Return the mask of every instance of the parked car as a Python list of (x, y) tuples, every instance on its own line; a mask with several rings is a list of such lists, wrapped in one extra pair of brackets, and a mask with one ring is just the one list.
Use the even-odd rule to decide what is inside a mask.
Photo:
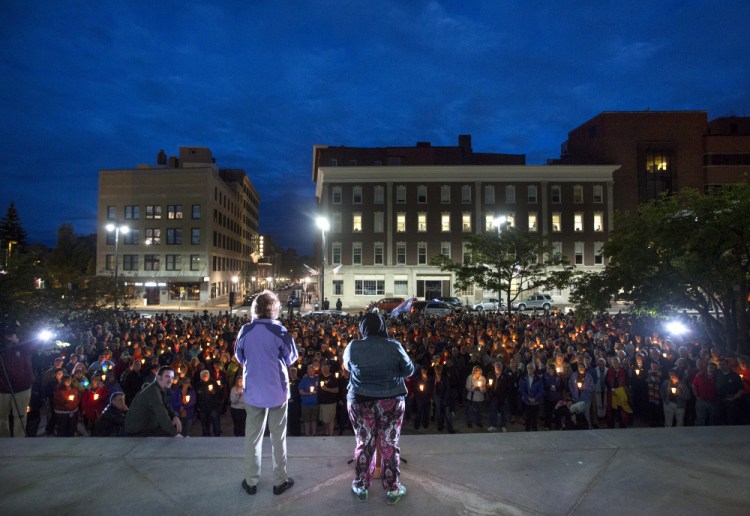
[(550, 295), (546, 294), (533, 294), (522, 300), (512, 303), (512, 308), (518, 310), (524, 311), (528, 308), (533, 309), (539, 309), (548, 310), (553, 307), (554, 303)]
[(416, 301), (412, 303), (412, 306), (410, 310), (410, 315), (415, 316), (421, 314), (424, 310), (429, 301)]
[(423, 311), (424, 314), (429, 315), (435, 315), (439, 317), (446, 317), (452, 315), (455, 311), (453, 307), (449, 304), (445, 302), (439, 301), (432, 301), (428, 302)]
[(472, 310), (477, 311), (494, 311), (503, 310), (505, 307), (503, 303), (499, 299), (493, 298), (484, 298), (472, 306)]
[[(383, 298), (373, 304), (377, 308), (379, 312), (385, 315), (389, 314), (391, 310), (392, 310), (405, 301), (405, 298), (399, 297), (390, 297), (386, 298)], [(372, 304), (365, 309), (371, 309)]]
[(441, 296), (434, 299), (434, 300), (446, 303), (450, 305), (455, 311), (459, 312), (463, 310), (463, 305), (460, 299), (456, 297), (445, 296)]

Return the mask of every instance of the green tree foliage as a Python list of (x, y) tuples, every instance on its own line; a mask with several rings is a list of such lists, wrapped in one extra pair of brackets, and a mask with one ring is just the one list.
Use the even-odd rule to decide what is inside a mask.
[(83, 238), (76, 236), (71, 224), (62, 224), (58, 230), (56, 247), (52, 252), (47, 263), (47, 271), (50, 281), (50, 287), (58, 289), (71, 290), (83, 288), (93, 271), (95, 262), (95, 240), (92, 248), (92, 238)]
[(583, 306), (599, 310), (612, 299), (630, 302), (636, 309), (667, 313), (671, 310), (687, 308), (697, 311), (706, 323), (708, 332), (716, 343), (727, 346), (731, 350), (748, 351), (748, 303), (750, 272), (750, 185), (741, 184), (715, 189), (704, 195), (694, 190), (682, 190), (677, 194), (642, 205), (637, 214), (618, 217), (615, 228), (602, 252), (609, 260), (603, 273), (578, 280), (571, 298)]
[(532, 291), (543, 291), (555, 288), (565, 288), (574, 277), (574, 269), (563, 256), (554, 253), (553, 248), (546, 238), (523, 229), (509, 227), (504, 229), (498, 234), (469, 235), (466, 239), (468, 253), (464, 263), (453, 262), (448, 256), (440, 255), (433, 258), (430, 263), (455, 274), (457, 288), (463, 289), (473, 284), (479, 286), (484, 290), (505, 294), (507, 306), (509, 310), (512, 303), (524, 293)]

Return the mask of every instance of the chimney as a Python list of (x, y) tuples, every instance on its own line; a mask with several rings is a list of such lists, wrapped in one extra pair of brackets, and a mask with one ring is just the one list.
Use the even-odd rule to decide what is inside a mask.
[(468, 153), (472, 153), (471, 135), (459, 135), (458, 140), (458, 146)]

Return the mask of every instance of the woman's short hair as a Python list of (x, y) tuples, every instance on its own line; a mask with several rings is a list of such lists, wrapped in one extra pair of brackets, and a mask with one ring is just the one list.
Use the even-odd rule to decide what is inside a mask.
[(253, 302), (251, 308), (252, 319), (278, 319), (281, 307), (280, 302), (275, 293), (269, 290), (265, 290), (259, 293)]

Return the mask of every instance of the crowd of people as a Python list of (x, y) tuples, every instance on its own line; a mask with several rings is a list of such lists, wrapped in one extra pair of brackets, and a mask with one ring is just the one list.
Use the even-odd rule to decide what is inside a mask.
[[(750, 366), (746, 356), (736, 356), (705, 337), (699, 323), (685, 316), (689, 331), (684, 336), (670, 338), (655, 318), (625, 314), (604, 314), (589, 320), (578, 320), (573, 312), (461, 313), (446, 318), (401, 316), (388, 320), (387, 336), (400, 342), (417, 369), (408, 379), (404, 424), (419, 430), (455, 432), (456, 418), (464, 416), (466, 429), (491, 431), (614, 427), (748, 424), (750, 420)], [(34, 357), (35, 379), (31, 385), (25, 424), (26, 435), (97, 436), (137, 435), (144, 427), (127, 423), (137, 395), (150, 385), (162, 386), (154, 395), (163, 397), (168, 419), (160, 423), (165, 435), (222, 436), (222, 423), (231, 420), (232, 436), (244, 435), (246, 414), (242, 400), (242, 368), (233, 351), (237, 335), (248, 317), (197, 313), (160, 313), (149, 318), (126, 314), (87, 328), (68, 328), (70, 347), (61, 353)], [(300, 359), (288, 369), (291, 392), (288, 421), (289, 435), (340, 435), (353, 430), (347, 410), (348, 372), (341, 365), (347, 344), (358, 337), (362, 313), (344, 316), (287, 317), (283, 322), (296, 343)], [(15, 411), (4, 408), (0, 433), (20, 435), (18, 428), (7, 425)], [(8, 391), (5, 379), (0, 378), (0, 395)], [(168, 384), (163, 378), (171, 370)]]

